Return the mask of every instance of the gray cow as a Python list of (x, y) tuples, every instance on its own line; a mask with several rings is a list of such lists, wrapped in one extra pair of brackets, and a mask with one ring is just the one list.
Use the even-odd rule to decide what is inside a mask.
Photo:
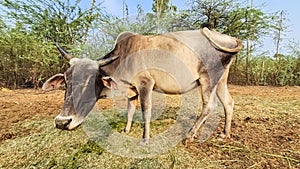
[(66, 89), (64, 104), (60, 114), (55, 119), (56, 128), (72, 130), (82, 123), (83, 120), (94, 106), (98, 99), (110, 96), (112, 91), (125, 89), (128, 96), (128, 120), (124, 131), (129, 133), (138, 98), (139, 98), (143, 116), (144, 126), (143, 139), (144, 143), (148, 143), (149, 139), (152, 102), (152, 91), (156, 91), (168, 94), (182, 94), (200, 86), (203, 103), (203, 107), (201, 115), (187, 135), (187, 141), (192, 141), (197, 131), (206, 119), (209, 113), (214, 108), (217, 97), (224, 107), (226, 120), (225, 124), (223, 137), (230, 137), (231, 129), (231, 124), (234, 102), (227, 89), (227, 80), (230, 66), (234, 57), (242, 47), (242, 42), (237, 39), (206, 28), (200, 30), (184, 31), (168, 33), (160, 35), (145, 36), (137, 34), (126, 32), (121, 33), (117, 39), (113, 50), (98, 61), (74, 58), (57, 44), (57, 47), (62, 55), (69, 60), (70, 68), (63, 74), (58, 74), (53, 76), (45, 82), (42, 88), (44, 90), (50, 90), (57, 89), (65, 83)]

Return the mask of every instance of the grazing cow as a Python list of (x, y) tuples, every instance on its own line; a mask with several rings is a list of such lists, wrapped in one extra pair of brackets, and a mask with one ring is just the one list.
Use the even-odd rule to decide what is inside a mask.
[(187, 140), (192, 141), (197, 131), (206, 119), (209, 113), (214, 108), (217, 97), (224, 107), (226, 120), (224, 130), (224, 137), (230, 137), (232, 117), (234, 102), (227, 89), (227, 80), (230, 66), (234, 57), (242, 47), (242, 42), (237, 39), (206, 28), (200, 30), (184, 31), (168, 33), (160, 35), (147, 36), (126, 32), (121, 33), (118, 37), (113, 50), (99, 60), (82, 59), (74, 58), (67, 52), (57, 44), (57, 48), (64, 57), (69, 60), (70, 68), (63, 74), (58, 74), (53, 76), (45, 82), (42, 88), (44, 90), (50, 90), (59, 88), (62, 84), (66, 84), (66, 90), (64, 104), (60, 114), (55, 119), (56, 128), (72, 130), (82, 123), (83, 119), (91, 110), (98, 99), (108, 97), (112, 91), (119, 90), (120, 86), (125, 85), (128, 96), (128, 120), (125, 128), (125, 132), (129, 132), (138, 99), (139, 97), (143, 116), (144, 123), (143, 142), (148, 143), (149, 139), (152, 101), (151, 102), (152, 91), (156, 91), (171, 94), (182, 94), (200, 86), (203, 103), (202, 113), (192, 128), (187, 135)]

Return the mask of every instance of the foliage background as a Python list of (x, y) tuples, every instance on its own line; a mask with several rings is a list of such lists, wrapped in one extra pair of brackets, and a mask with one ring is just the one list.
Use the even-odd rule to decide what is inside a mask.
[[(278, 48), (287, 28), (285, 22), (287, 18), (283, 11), (275, 11), (271, 13), (267, 13), (260, 9), (249, 6), (242, 0), (190, 0), (190, 5), (188, 9), (181, 9), (173, 5), (169, 0), (153, 1), (152, 12), (145, 13), (141, 4), (137, 6), (138, 12), (136, 16), (128, 16), (128, 7), (124, 0), (123, 17), (119, 17), (108, 13), (102, 7), (102, 3), (94, 0), (85, 3), (91, 4), (89, 8), (80, 7), (80, 0), (75, 1), (63, 0), (40, 0), (34, 1), (5, 0), (0, 2), (0, 7), (3, 12), (0, 21), (0, 87), (18, 88), (31, 87), (38, 88), (49, 77), (56, 73), (63, 72), (68, 67), (68, 63), (62, 59), (53, 44), (57, 41), (72, 53), (79, 57), (99, 58), (112, 49), (116, 36), (123, 31), (131, 31), (142, 34), (148, 35), (174, 31), (199, 29), (203, 23), (208, 23), (213, 28), (219, 31), (244, 40), (244, 50), (238, 54), (232, 67), (229, 79), (230, 83), (253, 85), (300, 85), (300, 48), (299, 42), (290, 42), (289, 54), (284, 55), (276, 51), (271, 51), (273, 56), (263, 53), (256, 52), (261, 45), (263, 36), (273, 36)], [(251, 45), (247, 46), (250, 40)]]

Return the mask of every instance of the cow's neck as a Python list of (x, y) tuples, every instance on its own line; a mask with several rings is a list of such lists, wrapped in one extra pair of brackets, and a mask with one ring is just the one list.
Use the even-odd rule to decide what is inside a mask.
[(101, 68), (107, 75), (112, 76), (116, 70), (118, 66), (120, 63), (119, 59), (117, 60), (112, 63), (102, 67)]

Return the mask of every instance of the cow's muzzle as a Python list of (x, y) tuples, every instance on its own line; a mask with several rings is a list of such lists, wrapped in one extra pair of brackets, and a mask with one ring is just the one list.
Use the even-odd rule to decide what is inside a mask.
[(55, 127), (59, 129), (66, 130), (70, 129), (69, 128), (69, 124), (72, 122), (72, 118), (62, 118), (56, 117), (55, 120)]
[(71, 116), (64, 116), (58, 115), (55, 119), (55, 127), (59, 129), (66, 130), (72, 130), (77, 128), (82, 122), (84, 118), (83, 117)]

